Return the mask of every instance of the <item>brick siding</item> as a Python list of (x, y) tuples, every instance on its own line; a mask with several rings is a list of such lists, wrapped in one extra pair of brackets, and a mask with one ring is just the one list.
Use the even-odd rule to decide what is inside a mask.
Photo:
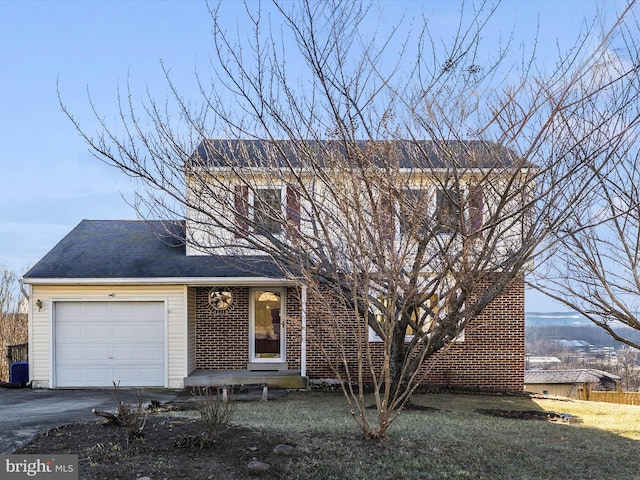
[[(462, 387), (519, 391), (524, 389), (524, 283), (522, 278), (517, 278), (465, 329), (464, 340), (451, 343), (446, 350), (438, 353), (423, 366), (424, 383), (436, 386)], [(249, 358), (249, 288), (234, 288), (234, 303), (228, 311), (215, 311), (208, 306), (207, 297), (208, 288), (196, 288), (196, 369), (245, 369)], [(344, 345), (347, 363), (353, 366), (358, 362), (355, 332), (348, 328), (350, 313), (340, 307), (336, 305), (327, 306), (325, 298), (307, 298), (307, 377), (312, 378), (335, 378), (326, 358), (341, 358), (339, 352), (340, 344)], [(290, 369), (300, 369), (301, 317), (301, 306), (297, 289), (287, 288), (286, 293), (286, 311), (283, 320), (287, 347), (286, 358)], [(374, 354), (381, 358), (382, 342), (370, 342), (369, 346)], [(329, 307), (333, 313), (334, 323), (324, 314)]]
[(245, 287), (233, 288), (233, 301), (231, 307), (226, 310), (215, 310), (208, 304), (208, 293), (210, 288), (197, 287), (196, 295), (196, 369), (246, 369), (248, 360), (249, 344), (249, 289)]

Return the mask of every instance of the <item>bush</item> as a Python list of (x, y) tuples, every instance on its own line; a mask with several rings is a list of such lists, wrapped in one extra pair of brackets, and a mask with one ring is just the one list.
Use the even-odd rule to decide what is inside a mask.
[(212, 443), (220, 433), (227, 429), (231, 419), (236, 409), (236, 403), (229, 398), (224, 398), (220, 386), (215, 389), (208, 387), (193, 387), (192, 393), (196, 398), (196, 407), (200, 416), (200, 420), (203, 431), (198, 441), (200, 448)]
[(114, 393), (117, 400), (117, 406), (116, 413), (103, 412), (93, 409), (93, 413), (107, 419), (106, 423), (122, 427), (126, 431), (127, 437), (127, 446), (131, 440), (144, 438), (144, 428), (146, 423), (148, 412), (144, 407), (145, 399), (144, 390), (138, 390), (136, 404), (134, 405), (122, 400), (119, 388), (119, 384), (114, 383)]

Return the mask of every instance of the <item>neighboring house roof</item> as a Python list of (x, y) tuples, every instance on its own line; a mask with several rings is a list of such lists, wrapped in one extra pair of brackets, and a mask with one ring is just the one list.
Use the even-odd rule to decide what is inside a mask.
[(211, 255), (187, 256), (185, 246), (185, 222), (162, 221), (83, 220), (33, 267), (24, 276), (25, 283), (35, 283), (42, 279), (124, 279), (239, 277), (251, 277), (284, 278), (284, 274), (277, 267), (272, 260), (264, 256), (227, 256)]
[(550, 356), (530, 356), (532, 357), (527, 357), (526, 360), (529, 364), (537, 364), (558, 363), (562, 363), (560, 359), (556, 357)]
[[(514, 151), (497, 143), (473, 140), (467, 141), (432, 141), (428, 140), (406, 141), (369, 141), (361, 140), (356, 142), (359, 148), (365, 151), (369, 148), (373, 155), (377, 155), (387, 161), (389, 156), (395, 154), (399, 167), (411, 169), (418, 168), (489, 168), (514, 166), (523, 167), (532, 165), (519, 165), (520, 159)], [(323, 151), (329, 148), (335, 148), (344, 156), (344, 149), (338, 141), (309, 141), (294, 142), (290, 140), (275, 140), (269, 141), (253, 140), (211, 139), (201, 142), (189, 160), (191, 167), (286, 167), (305, 167), (300, 161), (298, 153), (302, 145), (309, 152), (316, 151), (322, 163)], [(455, 165), (451, 165), (451, 157), (456, 159)], [(278, 155), (278, 150), (284, 154)]]
[(591, 344), (586, 341), (582, 340), (569, 340), (564, 339), (560, 340), (554, 340), (558, 343), (563, 347), (566, 348), (577, 348), (575, 349), (584, 348), (588, 348), (592, 346)]
[(615, 381), (620, 379), (619, 376), (595, 369), (581, 369), (577, 370), (542, 370), (538, 371), (534, 370), (525, 371), (524, 384), (572, 384), (595, 383), (599, 383), (603, 381)]

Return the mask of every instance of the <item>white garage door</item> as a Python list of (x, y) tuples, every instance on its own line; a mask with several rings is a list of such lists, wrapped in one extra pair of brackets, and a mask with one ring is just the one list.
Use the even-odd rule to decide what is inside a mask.
[(55, 302), (54, 381), (57, 387), (111, 387), (115, 381), (121, 386), (165, 386), (165, 341), (164, 302)]

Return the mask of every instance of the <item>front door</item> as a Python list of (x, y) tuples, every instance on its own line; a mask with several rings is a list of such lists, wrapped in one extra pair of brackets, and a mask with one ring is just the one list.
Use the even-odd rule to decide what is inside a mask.
[(251, 350), (250, 357), (252, 362), (283, 362), (285, 349), (283, 325), (284, 311), (284, 294), (282, 290), (277, 288), (253, 289), (251, 293), (251, 326), (250, 331), (251, 339), (250, 346)]

